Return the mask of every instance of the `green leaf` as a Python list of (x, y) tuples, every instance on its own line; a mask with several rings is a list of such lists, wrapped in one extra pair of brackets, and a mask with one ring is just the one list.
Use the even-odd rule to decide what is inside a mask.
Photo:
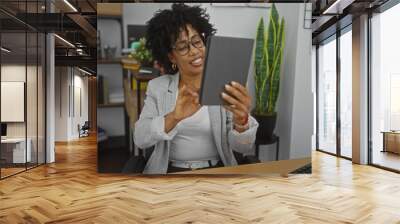
[(261, 18), (258, 25), (256, 39), (255, 58), (255, 67), (256, 69), (260, 69), (260, 65), (264, 52), (265, 37), (264, 30), (264, 25), (263, 18)]
[(268, 28), (264, 29), (263, 19), (261, 18), (258, 24), (257, 29), (255, 56), (255, 72), (256, 112), (258, 114), (274, 114), (279, 91), (280, 76), (285, 38), (285, 22), (283, 18), (279, 21), (279, 15), (274, 3), (273, 3), (270, 11)]

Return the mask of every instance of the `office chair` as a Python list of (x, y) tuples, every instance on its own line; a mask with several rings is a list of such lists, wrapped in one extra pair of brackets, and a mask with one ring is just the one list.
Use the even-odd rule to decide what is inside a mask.
[(79, 138), (82, 137), (87, 137), (89, 134), (90, 124), (89, 126), (89, 121), (85, 121), (84, 125), (81, 127), (80, 128), (78, 124), (79, 134)]

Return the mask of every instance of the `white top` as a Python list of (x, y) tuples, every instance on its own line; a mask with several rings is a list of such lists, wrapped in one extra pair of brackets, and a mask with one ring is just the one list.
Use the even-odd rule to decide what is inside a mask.
[(219, 157), (213, 137), (212, 133), (210, 120), (207, 106), (202, 106), (196, 113), (189, 117), (181, 121), (177, 124), (176, 129), (177, 133), (171, 141), (170, 150), (170, 160), (185, 161), (192, 161), (211, 160), (218, 159)]

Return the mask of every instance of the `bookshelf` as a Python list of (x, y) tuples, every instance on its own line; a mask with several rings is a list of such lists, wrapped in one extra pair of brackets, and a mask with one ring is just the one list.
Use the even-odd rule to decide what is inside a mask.
[[(120, 138), (124, 143), (124, 148), (128, 149), (129, 143), (129, 125), (128, 127), (129, 119), (125, 107), (125, 101), (123, 91), (123, 71), (121, 61), (121, 57), (117, 54), (115, 58), (97, 58), (98, 70), (98, 104), (97, 106), (99, 115), (98, 118), (98, 125), (102, 127), (107, 132), (111, 138), (116, 137)], [(121, 46), (121, 52), (124, 47), (124, 33), (122, 12), (122, 8), (118, 6), (119, 7), (110, 8), (118, 4), (98, 4), (98, 14), (97, 18), (98, 22), (98, 29), (105, 34), (110, 34), (112, 38), (103, 36), (101, 39), (101, 47), (108, 45), (116, 45), (117, 49)], [(120, 25), (120, 33), (115, 31), (115, 23), (111, 24), (110, 20), (114, 20)]]

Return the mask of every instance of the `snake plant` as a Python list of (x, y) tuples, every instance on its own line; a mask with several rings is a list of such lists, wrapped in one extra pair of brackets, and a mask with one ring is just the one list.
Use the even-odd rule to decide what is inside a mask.
[(265, 30), (263, 18), (260, 19), (257, 29), (255, 52), (255, 82), (256, 102), (255, 115), (271, 115), (276, 113), (276, 104), (279, 91), (280, 75), (285, 39), (285, 22), (284, 18), (279, 19), (279, 15), (274, 3), (272, 4), (271, 11), (269, 18), (269, 24), (267, 30)]

